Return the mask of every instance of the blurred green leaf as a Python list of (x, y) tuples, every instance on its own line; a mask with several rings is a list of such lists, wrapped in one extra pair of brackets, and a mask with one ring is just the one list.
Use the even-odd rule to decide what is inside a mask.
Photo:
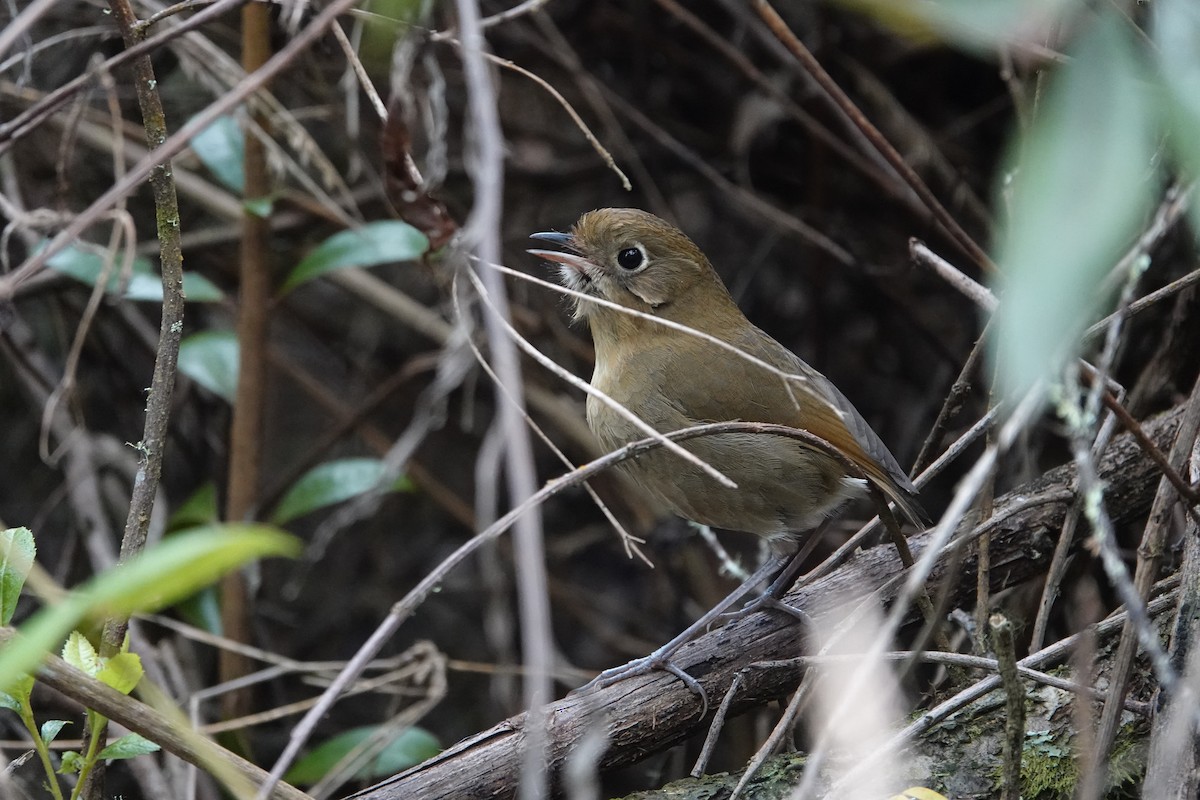
[(159, 745), (136, 733), (131, 733), (118, 738), (102, 749), (97, 758), (104, 760), (114, 760), (127, 759), (159, 751), (161, 749)]
[(328, 238), (310, 252), (292, 272), (284, 283), (282, 291), (286, 292), (304, 283), (331, 272), (352, 267), (367, 267), (385, 263), (413, 260), (428, 250), (428, 239), (414, 227), (399, 221), (388, 220), (370, 223), (357, 229), (342, 231)]
[(1046, 94), (1042, 108), (1020, 150), (1012, 190), (1011, 213), (998, 242), (997, 259), (1003, 278), (999, 286), (1001, 302), (997, 311), (995, 345), (1000, 390), (1007, 399), (1021, 396), (1040, 379), (1052, 376), (1078, 348), (1078, 333), (1104, 298), (1097, 297), (1097, 286), (1134, 236), (1151, 199), (1157, 111), (1141, 63), (1118, 14), (1102, 15), (1078, 41), (1070, 62), (1055, 77)]
[(217, 502), (217, 490), (214, 482), (208, 481), (195, 490), (174, 512), (169, 519), (166, 527), (169, 532), (185, 528), (201, 526), (218, 522), (220, 517)]
[[(208, 481), (195, 490), (175, 511), (168, 520), (167, 531), (171, 533), (184, 529), (216, 524), (221, 520), (218, 505), (217, 488), (214, 482)], [(216, 635), (220, 635), (222, 631), (218, 589), (212, 586), (203, 588), (195, 594), (180, 601), (174, 608), (186, 622)]]
[(52, 743), (64, 727), (70, 723), (65, 720), (48, 720), (41, 725), (40, 732), (40, 736), (46, 744)]
[[(424, 729), (413, 727), (401, 731), (370, 763), (362, 768), (353, 778), (360, 780), (367, 780), (392, 774), (420, 763), (436, 755), (442, 750), (437, 738)], [(285, 775), (285, 781), (295, 785), (310, 785), (320, 780), (348, 753), (379, 730), (377, 726), (364, 726), (341, 733), (327, 740), (299, 759)]]
[(26, 673), (18, 676), (14, 680), (8, 681), (4, 687), (5, 691), (0, 692), (0, 707), (9, 708), (20, 713), (23, 701), (28, 704), (35, 682), (31, 674)]
[(181, 342), (178, 360), (178, 369), (205, 388), (232, 404), (236, 396), (240, 351), (236, 335), (228, 331), (206, 331), (187, 337)]
[(201, 161), (225, 187), (240, 195), (244, 192), (244, 135), (236, 118), (231, 115), (224, 115), (219, 117), (208, 126), (192, 137), (190, 144), (193, 151)]
[[(1160, 70), (1165, 87), (1169, 141), (1176, 160), (1189, 182), (1200, 179), (1200, 118), (1200, 5), (1194, 0), (1159, 0), (1154, 4), (1152, 32), (1157, 49)], [(1194, 234), (1200, 238), (1200, 203), (1192, 202), (1188, 208)]]
[(36, 548), (31, 531), (23, 526), (0, 531), (0, 625), (8, 625), (15, 612), (22, 588), (31, 568), (36, 555)]
[[(362, 458), (349, 458), (326, 462), (311, 469), (296, 481), (280, 501), (271, 516), (271, 522), (280, 525), (316, 510), (345, 501), (375, 489), (384, 478), (386, 471), (384, 463), (380, 459)], [(402, 475), (387, 487), (387, 491), (412, 491), (413, 485)]]
[[(47, 261), (48, 266), (89, 286), (95, 286), (99, 280), (104, 267), (105, 260), (99, 253), (73, 246), (66, 246)], [(131, 273), (124, 297), (133, 301), (162, 302), (163, 294), (161, 279), (150, 260), (137, 255), (132, 262)], [(185, 272), (183, 278), (183, 288), (186, 300), (190, 302), (216, 302), (223, 299), (223, 293), (205, 277), (196, 273)], [(104, 290), (111, 295), (121, 288), (121, 263), (112, 265)]]
[(159, 610), (211, 583), (228, 571), (256, 558), (294, 555), (299, 549), (298, 541), (278, 529), (263, 525), (229, 524), (209, 526), (175, 534), (127, 562), (96, 576), (55, 606), (42, 610), (21, 627), (19, 634), (0, 651), (0, 688), (8, 689), (19, 676), (34, 669), (43, 656), (84, 620)]

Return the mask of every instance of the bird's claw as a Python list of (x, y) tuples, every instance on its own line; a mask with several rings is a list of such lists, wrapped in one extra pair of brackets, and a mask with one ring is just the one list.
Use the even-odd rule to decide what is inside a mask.
[(730, 621), (743, 619), (754, 613), (760, 612), (775, 611), (789, 615), (802, 623), (812, 625), (812, 618), (802, 610), (783, 601), (770, 593), (765, 593), (749, 601), (739, 609), (722, 615), (725, 620)]
[(656, 670), (667, 672), (679, 679), (693, 693), (697, 695), (701, 702), (701, 718), (707, 715), (709, 704), (707, 694), (700, 682), (668, 658), (653, 655), (604, 671), (581, 689), (605, 688), (625, 679), (646, 675)]

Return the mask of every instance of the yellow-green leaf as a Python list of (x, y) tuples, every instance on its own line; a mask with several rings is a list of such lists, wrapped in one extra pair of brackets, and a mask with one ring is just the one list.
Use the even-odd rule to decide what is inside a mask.
[(139, 657), (136, 653), (128, 652), (122, 652), (106, 660), (96, 676), (98, 680), (124, 694), (129, 694), (136, 686), (143, 676), (143, 668)]
[(61, 651), (61, 656), (67, 663), (92, 677), (97, 676), (103, 666), (100, 656), (90, 641), (80, 631), (72, 631)]
[(28, 528), (18, 527), (0, 531), (0, 625), (8, 625), (16, 609), (22, 588), (32, 566), (36, 553), (36, 548), (32, 534)]
[(0, 689), (5, 689), (22, 674), (33, 670), (44, 655), (84, 620), (156, 611), (192, 594), (230, 570), (256, 558), (295, 555), (299, 549), (299, 541), (279, 530), (266, 525), (231, 524), (204, 527), (175, 534), (133, 559), (96, 576), (55, 606), (42, 610), (21, 627), (18, 635), (0, 653)]

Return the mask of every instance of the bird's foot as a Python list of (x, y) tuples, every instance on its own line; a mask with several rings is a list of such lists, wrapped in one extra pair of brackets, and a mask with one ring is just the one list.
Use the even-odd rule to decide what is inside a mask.
[(743, 605), (740, 609), (726, 613), (722, 618), (728, 621), (739, 620), (756, 613), (774, 611), (788, 615), (805, 624), (812, 624), (812, 619), (804, 611), (787, 603), (771, 592), (767, 591)]
[(605, 688), (623, 680), (650, 674), (655, 671), (663, 671), (675, 676), (693, 693), (701, 700), (701, 718), (706, 715), (709, 708), (707, 694), (700, 682), (672, 661), (671, 656), (679, 645), (669, 648), (661, 648), (648, 656), (632, 661), (624, 665), (606, 670), (580, 689), (584, 690)]

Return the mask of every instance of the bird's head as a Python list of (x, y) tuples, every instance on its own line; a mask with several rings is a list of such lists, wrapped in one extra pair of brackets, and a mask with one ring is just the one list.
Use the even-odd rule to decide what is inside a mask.
[[(678, 312), (677, 306), (697, 301), (697, 289), (703, 294), (715, 288), (727, 298), (724, 288), (707, 258), (687, 236), (674, 226), (647, 212), (635, 209), (604, 208), (585, 213), (567, 233), (550, 232), (533, 234), (531, 238), (559, 245), (564, 250), (556, 251), (535, 249), (528, 252), (559, 265), (560, 280), (568, 288), (646, 313), (666, 313), (668, 309)], [(579, 298), (572, 298), (574, 315), (592, 323), (620, 312)]]

